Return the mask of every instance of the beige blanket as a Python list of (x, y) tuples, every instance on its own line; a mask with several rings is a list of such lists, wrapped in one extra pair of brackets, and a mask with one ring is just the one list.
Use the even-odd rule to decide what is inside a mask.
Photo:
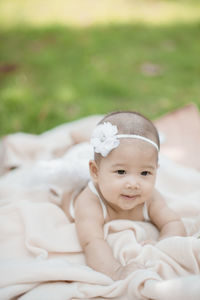
[[(1, 169), (0, 188), (0, 299), (41, 300), (92, 299), (119, 299), (194, 300), (200, 300), (200, 241), (198, 237), (200, 233), (200, 172), (176, 163), (161, 155), (157, 184), (157, 188), (164, 194), (170, 206), (174, 208), (182, 217), (189, 237), (173, 237), (160, 241), (154, 245), (148, 244), (142, 246), (142, 242), (148, 240), (156, 241), (158, 236), (157, 229), (150, 223), (121, 220), (113, 221), (104, 225), (105, 237), (112, 248), (115, 256), (123, 265), (135, 261), (145, 266), (134, 272), (125, 280), (114, 282), (108, 277), (86, 266), (83, 253), (78, 241), (74, 224), (69, 222), (62, 209), (62, 198), (63, 194), (71, 196), (73, 192), (83, 187), (89, 179), (88, 160), (91, 156), (91, 149), (88, 143), (74, 143), (87, 141), (90, 132), (101, 116), (96, 116), (61, 126), (40, 136), (35, 136), (23, 134), (11, 135), (2, 140), (1, 151)], [(7, 172), (15, 166), (19, 168), (11, 172)]]

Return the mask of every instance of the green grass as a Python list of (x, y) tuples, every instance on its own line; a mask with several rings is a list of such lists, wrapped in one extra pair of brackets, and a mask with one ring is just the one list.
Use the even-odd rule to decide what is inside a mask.
[[(192, 21), (173, 22), (160, 26), (156, 24), (131, 22), (88, 26), (46, 25), (15, 24), (11, 26), (1, 26), (0, 33), (0, 136), (13, 132), (20, 131), (35, 133), (40, 133), (60, 124), (66, 122), (92, 114), (98, 114), (120, 109), (133, 109), (145, 114), (149, 118), (154, 119), (165, 113), (194, 101), (200, 109), (200, 61), (199, 57), (200, 49), (200, 18)], [(168, 1), (169, 5), (180, 4), (181, 1)], [(193, 0), (192, 3), (199, 5), (198, 1)], [(11, 0), (5, 2), (11, 5)], [(182, 3), (189, 4), (186, 0)], [(160, 1), (149, 1), (155, 3)]]

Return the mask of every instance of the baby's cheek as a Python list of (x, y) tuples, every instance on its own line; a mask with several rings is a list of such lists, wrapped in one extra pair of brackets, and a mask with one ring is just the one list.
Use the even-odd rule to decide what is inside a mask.
[(146, 186), (143, 190), (144, 196), (148, 197), (153, 195), (154, 187), (152, 184), (150, 185), (146, 185)]

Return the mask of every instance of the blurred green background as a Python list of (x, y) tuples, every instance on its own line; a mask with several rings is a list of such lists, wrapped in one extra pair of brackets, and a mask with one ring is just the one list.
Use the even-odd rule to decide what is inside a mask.
[(40, 133), (60, 124), (93, 114), (103, 114), (114, 110), (125, 109), (137, 110), (151, 119), (155, 119), (167, 112), (172, 111), (186, 104), (193, 102), (200, 108), (200, 0), (194, 0), (87, 0), (59, 0), (55, 1), (39, 0), (0, 0), (0, 136), (10, 133), (20, 131), (35, 133)]

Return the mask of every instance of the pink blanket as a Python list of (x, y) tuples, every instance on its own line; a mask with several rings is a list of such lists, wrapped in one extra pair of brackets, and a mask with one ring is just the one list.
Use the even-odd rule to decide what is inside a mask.
[[(134, 272), (124, 280), (115, 282), (105, 275), (97, 272), (86, 266), (83, 253), (77, 237), (74, 223), (70, 223), (62, 209), (62, 199), (63, 193), (69, 197), (72, 193), (85, 185), (89, 178), (88, 161), (91, 156), (91, 149), (87, 141), (91, 131), (101, 116), (91, 117), (58, 127), (39, 136), (20, 134), (7, 136), (2, 140), (1, 151), (0, 210), (0, 299), (40, 300), (95, 299), (119, 299), (194, 300), (200, 300), (200, 238), (200, 174), (198, 170), (175, 163), (161, 153), (157, 187), (165, 196), (169, 204), (181, 215), (187, 231), (188, 237), (171, 237), (156, 243), (142, 246), (142, 242), (148, 240), (156, 241), (158, 237), (157, 229), (150, 223), (119, 220), (107, 223), (104, 228), (105, 237), (112, 248), (115, 256), (123, 265), (135, 261), (145, 266)], [(7, 170), (16, 166), (20, 167), (13, 172)]]

